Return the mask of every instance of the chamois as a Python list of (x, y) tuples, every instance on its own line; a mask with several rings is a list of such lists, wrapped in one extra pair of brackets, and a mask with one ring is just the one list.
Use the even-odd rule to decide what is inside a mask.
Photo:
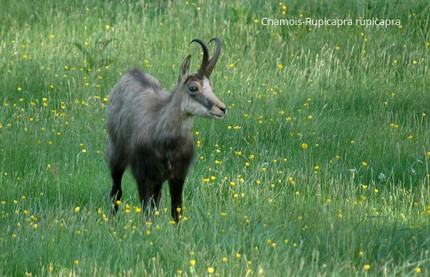
[(209, 78), (216, 64), (221, 52), (221, 41), (217, 38), (212, 38), (216, 45), (216, 49), (213, 56), (209, 59), (208, 49), (204, 42), (195, 38), (191, 42), (199, 43), (203, 51), (203, 57), (201, 65), (196, 73), (189, 74), (191, 55), (187, 56), (181, 66), (177, 84), (172, 93), (165, 91), (158, 80), (152, 76), (137, 69), (133, 69), (122, 77), (110, 92), (106, 119), (108, 138), (108, 159), (112, 181), (110, 196), (112, 203), (112, 214), (116, 214), (118, 210), (118, 201), (122, 196), (121, 182), (124, 171), (130, 165), (132, 173), (136, 181), (139, 195), (143, 211), (151, 211), (160, 206), (162, 184), (168, 180), (171, 198), (171, 214), (176, 223), (182, 216), (182, 193), (185, 180), (194, 155), (194, 144), (191, 131), (192, 117), (197, 116), (221, 119), (226, 115), (226, 107), (213, 92), (214, 87)]

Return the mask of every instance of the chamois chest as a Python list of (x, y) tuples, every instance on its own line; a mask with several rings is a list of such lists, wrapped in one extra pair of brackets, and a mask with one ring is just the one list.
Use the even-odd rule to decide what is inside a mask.
[(156, 140), (148, 146), (144, 146), (138, 147), (135, 157), (136, 161), (132, 161), (133, 166), (137, 166), (139, 168), (136, 168), (144, 174), (146, 178), (160, 182), (167, 180), (178, 178), (185, 178), (194, 155), (194, 144), (192, 140), (191, 135), (181, 136), (175, 138)]

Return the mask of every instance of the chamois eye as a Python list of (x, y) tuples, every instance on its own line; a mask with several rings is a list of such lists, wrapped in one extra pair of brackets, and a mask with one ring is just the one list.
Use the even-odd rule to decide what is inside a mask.
[(193, 93), (197, 93), (198, 91), (198, 87), (196, 86), (190, 86), (189, 89), (189, 91)]

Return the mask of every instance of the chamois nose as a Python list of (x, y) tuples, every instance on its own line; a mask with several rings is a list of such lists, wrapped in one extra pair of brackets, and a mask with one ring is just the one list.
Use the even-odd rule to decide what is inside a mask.
[(224, 114), (225, 116), (227, 112), (227, 108), (224, 106), (218, 108), (224, 113)]

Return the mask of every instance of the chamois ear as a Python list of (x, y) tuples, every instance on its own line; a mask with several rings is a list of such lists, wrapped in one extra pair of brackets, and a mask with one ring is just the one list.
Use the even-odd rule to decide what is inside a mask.
[(185, 82), (185, 81), (188, 76), (190, 66), (191, 56), (192, 55), (188, 55), (183, 62), (180, 69), (180, 73), (179, 75), (178, 82), (181, 83)]

